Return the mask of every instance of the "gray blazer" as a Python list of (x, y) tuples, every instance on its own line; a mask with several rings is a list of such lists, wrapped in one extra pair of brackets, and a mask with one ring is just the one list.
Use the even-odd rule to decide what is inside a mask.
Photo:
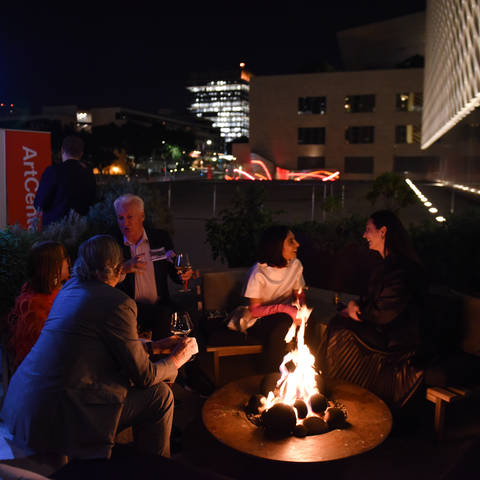
[(151, 363), (137, 335), (136, 303), (123, 292), (99, 281), (82, 282), (74, 278), (66, 283), (57, 296), (38, 340), (12, 377), (2, 409), (1, 416), (14, 436), (15, 442), (38, 452), (57, 452), (76, 457), (110, 457), (124, 401), (129, 389), (133, 387), (145, 388), (161, 381), (173, 381), (178, 373), (172, 359)]

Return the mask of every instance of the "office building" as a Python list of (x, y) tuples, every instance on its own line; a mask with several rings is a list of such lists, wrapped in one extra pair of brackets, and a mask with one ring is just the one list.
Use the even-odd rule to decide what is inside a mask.
[[(362, 70), (290, 75), (256, 76), (252, 79), (250, 94), (250, 151), (279, 167), (292, 170), (307, 170), (316, 169), (339, 170), (345, 179), (370, 180), (387, 171), (404, 172), (415, 178), (435, 177), (440, 170), (443, 149), (439, 144), (426, 151), (420, 148), (423, 95), (423, 68), (405, 68), (424, 58), (423, 23), (424, 14), (420, 13), (342, 32), (342, 53), (346, 59), (346, 64)], [(407, 48), (398, 48), (398, 41), (383, 44), (383, 56), (356, 58), (349, 49), (357, 50), (360, 42), (366, 47), (390, 30), (401, 37), (402, 25), (404, 34), (412, 35)], [(389, 58), (389, 68), (380, 60)]]
[(196, 117), (210, 120), (215, 128), (220, 128), (220, 133), (226, 143), (231, 142), (240, 137), (249, 137), (249, 95), (251, 75), (245, 69), (245, 65), (241, 62), (239, 71), (235, 72), (210, 74), (199, 77), (186, 88), (192, 95), (190, 110)]

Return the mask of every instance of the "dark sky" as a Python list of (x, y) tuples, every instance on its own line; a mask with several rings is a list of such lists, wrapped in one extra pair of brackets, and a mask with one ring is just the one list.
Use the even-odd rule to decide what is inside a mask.
[[(71, 103), (83, 106), (121, 105), (148, 109), (171, 108), (181, 112), (186, 102), (185, 84), (192, 73), (212, 70), (235, 69), (240, 61), (245, 61), (249, 70), (256, 74), (296, 73), (324, 61), (341, 68), (335, 34), (339, 30), (424, 10), (425, 0), (395, 2), (355, 1), (338, 0), (329, 7), (292, 10), (292, 15), (248, 16), (243, 15), (221, 16), (166, 16), (153, 11), (142, 13), (108, 13), (103, 12), (62, 15), (52, 13), (24, 11), (22, 15), (13, 15), (0, 24), (0, 100), (34, 108), (44, 104), (60, 104)], [(329, 5), (321, 0), (320, 5)]]

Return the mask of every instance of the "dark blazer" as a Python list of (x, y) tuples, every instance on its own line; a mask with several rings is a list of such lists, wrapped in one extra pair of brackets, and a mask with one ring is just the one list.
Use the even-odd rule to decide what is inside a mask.
[[(162, 260), (154, 262), (154, 268), (157, 291), (160, 303), (168, 303), (170, 299), (168, 288), (168, 275), (176, 283), (182, 283), (172, 263), (166, 260)], [(145, 231), (149, 241), (151, 249), (156, 249), (164, 247), (166, 251), (174, 249), (172, 240), (167, 231), (145, 227)], [(135, 292), (135, 273), (129, 273), (123, 282), (116, 286), (132, 298), (134, 298)], [(124, 258), (127, 260), (131, 258), (130, 247), (124, 245), (123, 240), (123, 236), (117, 232), (117, 238), (123, 249)]]
[(361, 313), (360, 317), (363, 322), (376, 325), (379, 332), (383, 332), (387, 337), (387, 341), (392, 345), (409, 345), (418, 343), (419, 331), (422, 312), (423, 300), (427, 287), (424, 273), (419, 265), (406, 259), (395, 258), (389, 255), (374, 271), (370, 278), (368, 286), (368, 294), (360, 299), (359, 304)]
[(63, 218), (72, 209), (81, 215), (87, 215), (90, 206), (94, 204), (96, 199), (96, 185), (95, 178), (91, 170), (85, 166), (78, 160), (71, 159), (64, 162), (47, 167), (42, 176), (34, 202), (34, 207), (43, 211), (42, 223), (44, 226)]
[(143, 389), (164, 380), (173, 381), (178, 373), (172, 359), (151, 363), (137, 335), (136, 308), (135, 302), (119, 290), (97, 280), (86, 282), (73, 278), (66, 283), (57, 296), (38, 340), (12, 377), (3, 406), (1, 416), (14, 436), (15, 442), (39, 452), (56, 452), (78, 457), (109, 457), (114, 441), (125, 398), (132, 385)]

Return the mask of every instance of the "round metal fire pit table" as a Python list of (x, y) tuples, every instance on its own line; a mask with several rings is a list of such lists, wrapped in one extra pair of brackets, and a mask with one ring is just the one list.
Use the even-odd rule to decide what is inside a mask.
[(324, 434), (299, 438), (293, 436), (276, 440), (269, 439), (265, 434), (264, 429), (256, 426), (248, 420), (243, 407), (253, 394), (259, 393), (262, 376), (252, 376), (230, 383), (216, 391), (204, 404), (202, 413), (203, 421), (207, 429), (222, 443), (236, 450), (255, 456), (277, 461), (300, 462), (321, 462), (347, 458), (371, 450), (385, 440), (390, 432), (392, 424), (392, 418), (389, 408), (380, 398), (362, 387), (343, 381), (331, 380), (327, 382), (328, 398), (339, 402), (346, 407), (348, 415), (347, 420), (349, 424), (346, 428), (333, 430)]

